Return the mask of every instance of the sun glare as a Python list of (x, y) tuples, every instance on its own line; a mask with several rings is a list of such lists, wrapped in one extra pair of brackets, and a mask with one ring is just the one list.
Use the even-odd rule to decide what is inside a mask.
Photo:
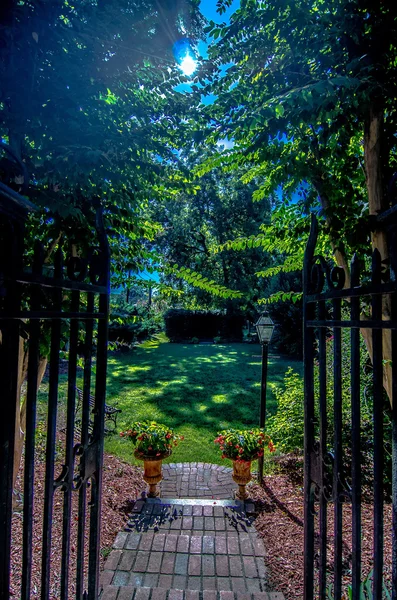
[(197, 62), (191, 54), (187, 53), (184, 57), (181, 62), (180, 67), (183, 73), (188, 76), (192, 75), (196, 69), (197, 63)]

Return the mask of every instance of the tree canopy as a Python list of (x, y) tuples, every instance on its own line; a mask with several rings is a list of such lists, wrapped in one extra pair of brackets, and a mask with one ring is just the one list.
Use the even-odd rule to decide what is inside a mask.
[[(21, 3), (11, 2), (1, 8), (0, 127), (3, 139), (26, 164), (31, 177), (29, 194), (33, 201), (47, 211), (35, 228), (48, 238), (84, 241), (92, 227), (95, 206), (100, 203), (104, 206), (113, 252), (114, 268), (122, 270), (127, 264), (139, 269), (147, 258), (141, 239), (153, 237), (157, 229), (145, 217), (146, 206), (152, 198), (171, 197), (180, 186), (189, 184), (177, 155), (189, 118), (189, 105), (186, 97), (173, 89), (185, 79), (173, 56), (173, 44), (186, 35), (194, 41), (201, 33), (203, 21), (198, 9), (198, 1), (162, 2), (155, 0), (125, 0), (116, 3), (110, 0), (68, 2), (64, 0), (47, 3), (32, 0)], [(17, 188), (20, 182), (11, 169), (11, 182)], [(3, 173), (10, 168), (9, 162), (3, 159)]]
[[(360, 0), (332, 1), (314, 0), (282, 1), (243, 1), (227, 24), (210, 23), (208, 32), (214, 41), (209, 49), (209, 61), (204, 64), (200, 78), (209, 80), (206, 93), (216, 94), (217, 100), (205, 109), (211, 126), (210, 140), (226, 138), (234, 141), (234, 147), (217, 158), (228, 170), (243, 166), (249, 170), (243, 179), (247, 182), (254, 179), (261, 181), (252, 197), (256, 200), (278, 191), (281, 209), (274, 212), (271, 228), (266, 230), (277, 249), (277, 233), (283, 232), (288, 218), (288, 236), (302, 248), (302, 224), (299, 216), (315, 208), (326, 220), (329, 239), (337, 261), (346, 268), (345, 249), (366, 252), (372, 223), (368, 216), (389, 205), (388, 186), (396, 166), (396, 106), (397, 16), (391, 4)], [(368, 140), (376, 123), (380, 127), (375, 156), (371, 156), (373, 141)], [(218, 3), (220, 14), (231, 2), (222, 1)], [(212, 169), (213, 163), (209, 160), (202, 170)], [(300, 263), (290, 258), (287, 268)], [(374, 186), (380, 187), (374, 197)]]

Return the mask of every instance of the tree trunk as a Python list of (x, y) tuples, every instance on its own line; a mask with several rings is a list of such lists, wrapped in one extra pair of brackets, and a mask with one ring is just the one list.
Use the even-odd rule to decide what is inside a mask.
[[(23, 402), (22, 399), (22, 386), (27, 377), (28, 353), (29, 352), (24, 350), (25, 341), (21, 336), (20, 340), (19, 351), (18, 395), (16, 401), (16, 413), (15, 434), (14, 457), (13, 484), (14, 492), (22, 457), (25, 435), (26, 425), (26, 407), (27, 409), (26, 396)], [(38, 374), (37, 389), (38, 389), (43, 379), (47, 364), (47, 358), (40, 357), (38, 368)]]
[[(383, 109), (372, 104), (369, 109), (364, 128), (364, 155), (369, 214), (375, 216), (388, 208), (387, 199), (383, 192), (382, 169), (382, 157), (381, 153), (383, 128)], [(383, 385), (392, 404), (391, 338), (391, 330), (383, 330), (383, 357), (384, 361), (383, 374)], [(389, 257), (386, 231), (376, 228), (371, 235), (372, 249), (378, 248), (382, 261)], [(345, 273), (345, 288), (349, 288), (351, 284), (349, 264), (343, 250), (337, 247), (335, 241), (330, 238), (330, 242), (337, 265), (343, 268)], [(325, 189), (323, 180), (318, 177), (313, 179), (313, 184), (319, 195), (321, 204), (326, 216), (327, 225), (329, 222), (329, 204)], [(372, 329), (361, 329), (361, 333), (372, 361), (373, 354), (372, 341)], [(382, 311), (384, 320), (390, 320), (391, 309), (389, 296), (384, 296)]]
[[(371, 102), (364, 127), (364, 155), (366, 178), (366, 184), (368, 195), (369, 214), (375, 216), (388, 208), (388, 201), (383, 189), (382, 164), (382, 145), (384, 118), (384, 109), (377, 102)], [(392, 374), (391, 363), (392, 355), (390, 330), (384, 330), (382, 335), (384, 364), (383, 371), (383, 384), (392, 405)], [(387, 261), (389, 257), (388, 243), (386, 231), (376, 227), (371, 236), (372, 249), (377, 249), (380, 253), (382, 261)], [(391, 299), (389, 295), (383, 296), (382, 313), (383, 320), (391, 320)], [(369, 353), (372, 358), (372, 332), (368, 330), (361, 330)]]
[[(334, 239), (330, 236), (330, 243), (337, 265), (343, 268), (345, 273), (345, 288), (350, 288), (350, 269), (348, 261), (344, 252), (337, 244)], [(312, 182), (319, 196), (321, 206), (325, 214), (327, 226), (330, 227), (330, 223), (331, 219), (330, 215), (329, 202), (325, 189), (324, 182), (320, 177), (314, 177)]]

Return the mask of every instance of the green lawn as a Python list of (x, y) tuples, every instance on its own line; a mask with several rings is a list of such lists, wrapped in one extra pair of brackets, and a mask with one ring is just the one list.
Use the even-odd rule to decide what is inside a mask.
[[(257, 424), (259, 417), (261, 350), (260, 345), (236, 344), (215, 345), (211, 344), (189, 345), (157, 341), (145, 343), (129, 353), (109, 356), (107, 399), (108, 404), (117, 402), (122, 411), (118, 420), (119, 430), (127, 429), (134, 420), (153, 420), (164, 423), (176, 429), (185, 439), (173, 452), (168, 462), (210, 462), (222, 464), (218, 448), (212, 441), (220, 429), (232, 426), (239, 427)], [(290, 365), (301, 373), (302, 363), (290, 359), (286, 360), (270, 354), (268, 373), (268, 412), (273, 413), (276, 407), (271, 389), (282, 382), (286, 370)], [(106, 436), (105, 450), (132, 463), (136, 463), (131, 442), (116, 435)]]

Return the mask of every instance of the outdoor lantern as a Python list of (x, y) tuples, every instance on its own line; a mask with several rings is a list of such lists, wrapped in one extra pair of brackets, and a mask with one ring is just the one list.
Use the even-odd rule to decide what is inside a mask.
[(263, 312), (255, 325), (260, 343), (262, 344), (269, 344), (275, 327), (274, 323), (270, 317), (267, 312)]

